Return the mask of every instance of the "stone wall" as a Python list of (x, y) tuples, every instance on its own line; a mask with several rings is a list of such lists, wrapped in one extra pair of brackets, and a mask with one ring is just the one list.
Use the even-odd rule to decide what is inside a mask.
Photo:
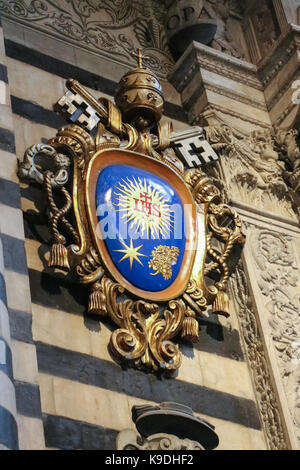
[[(1, 3), (5, 43), (5, 57), (11, 102), (11, 120), (3, 110), (0, 117), (6, 149), (1, 154), (1, 231), (5, 257), (7, 300), (12, 340), (13, 374), (16, 391), (16, 409), (13, 413), (18, 424), (19, 448), (27, 449), (45, 448), (54, 449), (114, 449), (117, 432), (132, 427), (131, 405), (175, 401), (190, 406), (197, 415), (206, 419), (215, 426), (220, 439), (219, 449), (260, 449), (297, 447), (297, 443), (288, 427), (293, 418), (289, 408), (298, 410), (295, 395), (285, 400), (286, 392), (280, 376), (280, 363), (284, 361), (274, 329), (278, 326), (264, 317), (281, 316), (273, 297), (278, 298), (281, 284), (288, 281), (277, 278), (264, 280), (269, 264), (275, 263), (276, 269), (282, 265), (280, 259), (271, 260), (267, 249), (261, 254), (265, 264), (261, 267), (251, 251), (257, 242), (264, 251), (263, 239), (266, 232), (284, 247), (284, 238), (293, 239), (293, 254), (299, 241), (299, 231), (296, 213), (284, 219), (284, 208), (279, 204), (279, 213), (264, 202), (258, 212), (253, 211), (254, 202), (240, 197), (238, 182), (235, 195), (227, 197), (243, 216), (248, 235), (248, 248), (231, 284), (231, 317), (227, 319), (204, 315), (200, 322), (200, 340), (194, 347), (182, 342), (183, 364), (174, 378), (166, 378), (130, 369), (125, 371), (112, 359), (107, 348), (113, 325), (86, 314), (87, 291), (67, 281), (59, 272), (55, 273), (47, 267), (49, 235), (43, 195), (39, 186), (21, 184), (21, 205), (16, 170), (16, 155), (21, 161), (26, 149), (36, 143), (52, 138), (64, 121), (52, 111), (52, 105), (64, 94), (66, 78), (75, 78), (95, 96), (113, 98), (119, 79), (134, 62), (130, 54), (133, 47), (144, 46), (146, 54), (153, 54), (152, 66), (161, 76), (166, 101), (165, 116), (173, 121), (176, 130), (185, 129), (197, 117), (204, 123), (212, 144), (224, 144), (223, 138), (214, 140), (208, 129), (221, 121), (238, 127), (240, 131), (270, 129), (275, 118), (269, 116), (264, 94), (254, 66), (222, 51), (199, 45), (191, 63), (199, 65), (197, 78), (187, 74), (191, 68), (182, 59), (172, 70), (177, 91), (166, 79), (166, 73), (172, 66), (172, 60), (164, 42), (157, 2), (149, 2), (149, 12), (141, 11), (140, 2), (130, 2), (133, 6), (122, 15), (122, 11), (111, 10), (110, 5), (117, 2), (102, 2), (105, 7), (99, 12), (92, 1), (79, 2), (87, 8), (79, 12), (78, 2), (38, 2), (45, 7), (37, 9), (30, 1)], [(231, 163), (236, 156), (224, 152), (214, 174), (217, 179), (223, 174), (225, 194), (230, 188)], [(96, 16), (102, 36), (95, 37), (94, 30), (75, 29), (71, 18), (84, 17), (91, 21)], [(237, 136), (236, 151), (240, 156), (250, 141), (240, 142), (243, 136)], [(200, 84), (204, 75), (204, 82), (214, 82), (215, 89), (205, 89), (203, 99)], [(155, 33), (150, 40), (146, 33), (150, 22)], [(284, 295), (296, 294), (296, 285), (292, 284)], [(228, 65), (227, 78), (219, 77)], [(208, 63), (216, 70), (203, 71)], [(249, 158), (260, 158), (255, 149)], [(287, 303), (284, 308), (290, 313), (293, 308)], [(269, 284), (269, 291), (264, 287), (263, 280)], [(239, 85), (232, 86), (236, 77)], [(292, 270), (297, 270), (295, 259)], [(23, 225), (25, 232), (25, 255)]]

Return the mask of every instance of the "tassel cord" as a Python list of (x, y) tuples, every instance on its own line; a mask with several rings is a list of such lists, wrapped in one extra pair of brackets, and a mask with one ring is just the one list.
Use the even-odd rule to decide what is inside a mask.
[(44, 178), (44, 187), (46, 192), (47, 198), (48, 203), (52, 214), (50, 220), (50, 229), (54, 242), (61, 244), (65, 244), (65, 238), (59, 233), (58, 228), (58, 223), (61, 222), (64, 227), (75, 240), (76, 243), (79, 243), (79, 238), (77, 232), (64, 216), (69, 212), (72, 206), (72, 201), (71, 197), (66, 189), (62, 186), (60, 189), (64, 196), (66, 200), (65, 204), (60, 210), (55, 203), (53, 195), (53, 189), (51, 183), (52, 172), (46, 170)]

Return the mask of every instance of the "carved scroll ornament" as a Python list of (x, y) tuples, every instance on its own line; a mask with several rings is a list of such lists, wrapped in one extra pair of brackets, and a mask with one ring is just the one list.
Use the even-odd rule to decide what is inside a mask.
[[(220, 203), (219, 191), (200, 169), (185, 172), (183, 166), (169, 147), (170, 125), (159, 124), (156, 137), (149, 130), (154, 121), (159, 121), (162, 113), (162, 95), (156, 76), (146, 69), (142, 68), (127, 74), (122, 80), (118, 97), (119, 109), (109, 100), (95, 100), (77, 83), (69, 80), (67, 94), (55, 106), (66, 116), (75, 112), (74, 103), (80, 108), (84, 102), (85, 113), (78, 116), (76, 122), (59, 130), (57, 136), (44, 145), (33, 146), (27, 152), (19, 170), (20, 177), (36, 181), (43, 186), (49, 209), (49, 226), (52, 239), (49, 266), (70, 272), (74, 281), (92, 287), (88, 303), (88, 311), (101, 317), (108, 316), (119, 327), (111, 334), (110, 349), (118, 361), (141, 368), (165, 371), (174, 371), (181, 365), (181, 354), (178, 347), (171, 340), (181, 332), (182, 337), (194, 342), (198, 340), (198, 318), (210, 304), (214, 313), (228, 315), (228, 300), (225, 290), (229, 275), (227, 264), (236, 243), (242, 245), (245, 241), (237, 214), (227, 206)], [(116, 236), (103, 239), (104, 225), (98, 213), (102, 197), (109, 210), (117, 207), (113, 215), (120, 213)], [(174, 211), (165, 194), (170, 198), (176, 198), (177, 206), (184, 207), (184, 237), (175, 239)], [(120, 234), (122, 220), (128, 229), (143, 234), (142, 239)], [(211, 242), (214, 236), (225, 245), (222, 253), (216, 252)], [(219, 281), (205, 283), (204, 274), (211, 276), (215, 272)], [(137, 79), (144, 83), (144, 89), (132, 90)], [(232, 220), (230, 226), (223, 227), (224, 214)], [(93, 136), (89, 130), (94, 127)]]

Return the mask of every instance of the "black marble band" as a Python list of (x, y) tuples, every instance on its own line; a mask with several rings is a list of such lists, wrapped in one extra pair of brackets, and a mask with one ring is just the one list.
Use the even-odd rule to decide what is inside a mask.
[(10, 153), (15, 153), (15, 139), (14, 134), (13, 132), (9, 130), (4, 128), (0, 128), (0, 149)]
[(30, 313), (12, 309), (9, 309), (9, 317), (11, 338), (18, 341), (30, 344), (34, 344), (32, 333), (32, 316)]
[(11, 104), (13, 113), (14, 113), (22, 117), (35, 123), (47, 126), (56, 129), (66, 125), (66, 120), (59, 115), (52, 111), (44, 108), (36, 104), (26, 100), (13, 96), (11, 96)]
[(38, 364), (40, 372), (112, 391), (122, 392), (127, 395), (142, 399), (146, 401), (154, 401), (158, 403), (165, 401), (174, 401), (175, 397), (178, 402), (189, 406), (197, 413), (201, 413), (205, 410), (205, 415), (232, 422), (254, 429), (262, 429), (256, 406), (254, 401), (202, 386), (180, 380), (171, 380), (160, 378), (152, 374), (145, 374), (140, 371), (132, 369), (123, 370), (117, 364), (81, 353), (38, 342), (37, 347)]
[(39, 386), (37, 385), (25, 382), (15, 381), (16, 400), (17, 410), (18, 413), (24, 416), (41, 419), (42, 418), (40, 397)]
[(0, 81), (2, 81), (6, 83), (8, 83), (7, 67), (5, 65), (1, 64), (0, 65)]
[[(38, 68), (47, 72), (61, 77), (65, 79), (72, 78), (79, 81), (82, 85), (111, 96), (115, 95), (119, 83), (85, 70), (81, 68), (42, 53), (36, 50), (10, 40), (5, 40), (6, 53), (8, 57)], [(173, 103), (165, 102), (164, 111), (165, 116), (182, 122), (187, 122), (187, 117), (182, 107)]]
[(20, 209), (21, 207), (20, 194), (20, 188), (18, 184), (12, 181), (2, 178), (0, 178), (0, 199), (1, 203), (11, 207)]
[(56, 448), (64, 450), (82, 449), (83, 450), (115, 450), (116, 437), (119, 431), (105, 428), (84, 422), (71, 419), (65, 417), (43, 414), (43, 418), (46, 446), (49, 448)]

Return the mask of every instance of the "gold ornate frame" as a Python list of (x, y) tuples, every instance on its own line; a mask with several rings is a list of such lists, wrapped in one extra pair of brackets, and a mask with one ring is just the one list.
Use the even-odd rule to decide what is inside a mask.
[[(225, 290), (229, 275), (228, 260), (236, 244), (243, 245), (246, 239), (241, 231), (241, 222), (236, 212), (222, 203), (219, 191), (201, 169), (185, 170), (173, 151), (169, 148), (171, 125), (158, 123), (156, 137), (146, 128), (138, 129), (127, 123), (122, 122), (120, 111), (107, 99), (97, 102), (77, 82), (69, 81), (68, 86), (91, 104), (101, 117), (95, 137), (81, 126), (74, 124), (61, 128), (55, 138), (50, 140), (47, 145), (39, 144), (28, 149), (19, 170), (20, 177), (36, 181), (43, 185), (50, 212), (50, 229), (52, 240), (49, 262), (50, 267), (67, 271), (73, 281), (91, 287), (88, 305), (88, 313), (97, 315), (101, 318), (107, 316), (119, 327), (112, 333), (109, 346), (117, 361), (143, 369), (166, 371), (175, 371), (181, 365), (181, 354), (178, 347), (170, 340), (181, 332), (181, 337), (194, 342), (198, 341), (198, 319), (210, 304), (214, 314), (229, 315), (229, 303)], [(96, 235), (97, 217), (96, 212), (95, 187), (99, 172), (106, 164), (103, 157), (109, 157), (111, 162), (127, 162), (137, 167), (144, 167), (165, 178), (173, 185), (187, 209), (188, 233), (193, 248), (185, 254), (179, 274), (173, 285), (164, 291), (155, 294), (135, 288), (119, 272), (110, 258), (104, 244)], [(141, 114), (140, 106), (137, 102), (136, 126), (143, 126), (147, 121)], [(206, 284), (205, 276), (210, 276), (213, 271), (217, 273), (219, 281)], [(222, 252), (216, 251), (212, 242), (214, 237), (223, 245)], [(147, 105), (147, 114), (156, 106), (151, 87), (151, 105)], [(36, 166), (34, 161), (37, 154), (43, 160), (41, 169)], [(224, 216), (231, 219), (231, 224), (223, 226)], [(126, 101), (126, 106), (133, 110), (136, 103)], [(65, 107), (65, 97), (58, 102)], [(148, 71), (144, 78), (146, 90)], [(131, 96), (135, 98), (135, 91), (130, 89)]]
[[(93, 238), (94, 246), (97, 246), (100, 257), (107, 270), (117, 282), (121, 284), (127, 291), (140, 298), (158, 302), (166, 301), (182, 296), (189, 279), (194, 262), (196, 250), (197, 235), (196, 208), (194, 200), (188, 188), (182, 179), (170, 168), (163, 163), (145, 155), (118, 149), (119, 150), (109, 150), (105, 149), (97, 152), (90, 161), (87, 169), (86, 184), (86, 196), (87, 212), (89, 217), (90, 227)], [(156, 175), (161, 177), (169, 182), (176, 190), (180, 196), (183, 207), (185, 207), (185, 214), (187, 226), (186, 245), (191, 246), (185, 252), (180, 271), (174, 283), (165, 290), (157, 292), (153, 292), (139, 289), (130, 283), (122, 276), (113, 262), (108, 252), (104, 241), (97, 236), (97, 229), (98, 221), (96, 213), (96, 206), (95, 189), (99, 173), (107, 166), (113, 164), (124, 164), (147, 170)]]

